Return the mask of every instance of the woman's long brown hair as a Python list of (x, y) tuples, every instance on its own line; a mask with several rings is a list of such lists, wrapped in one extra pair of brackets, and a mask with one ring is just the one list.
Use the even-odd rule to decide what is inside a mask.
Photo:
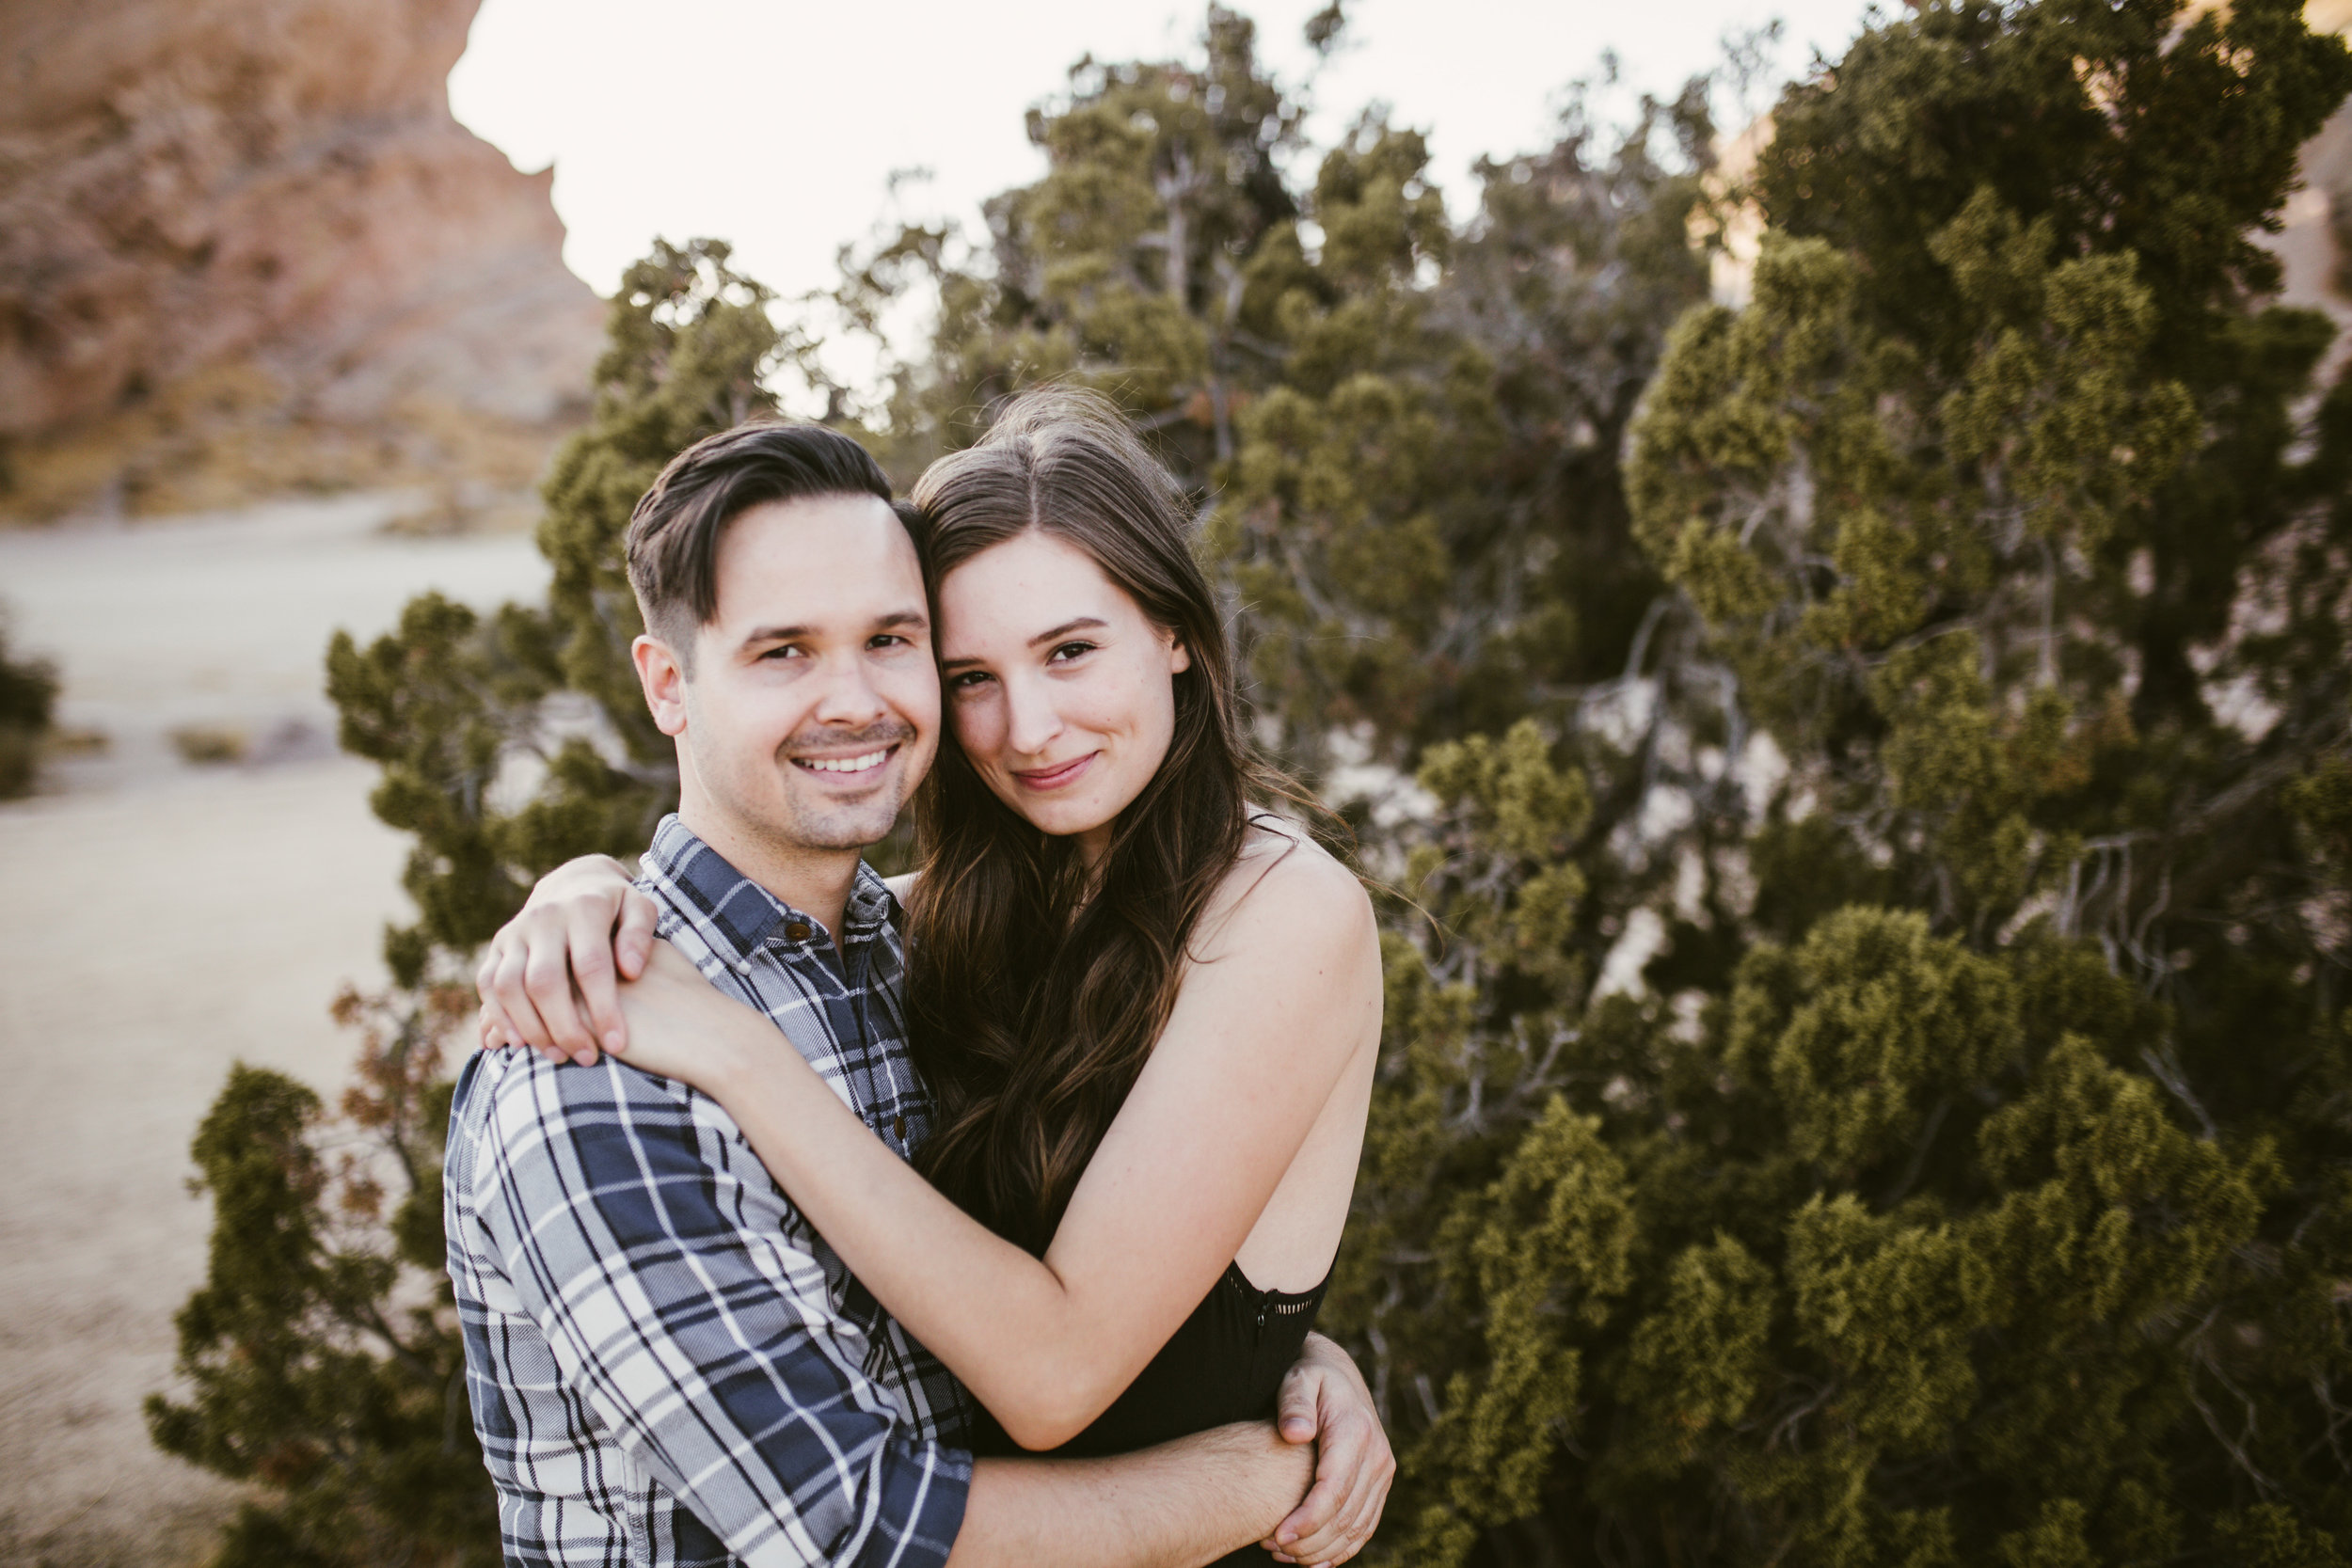
[(1175, 1001), (1194, 926), (1246, 845), (1252, 799), (1295, 795), (1250, 757), (1229, 640), (1207, 580), (1192, 553), (1181, 490), (1106, 400), (1073, 388), (1044, 388), (1012, 401), (979, 444), (934, 463), (912, 493), (930, 589), (976, 555), (1034, 529), (1078, 547), (1190, 653), (1189, 668), (1174, 676), (1174, 729), (1168, 753), (1142, 793), (1120, 815), (1102, 862), (1089, 876), (1073, 840), (1044, 835), (989, 791), (946, 725), (937, 763), (915, 800), (920, 875), (910, 906), (909, 1044), (938, 1101), (938, 1117), (917, 1163), (930, 1180), (977, 1218), (1036, 1254), (1044, 1251), (1080, 1176), (1143, 1067)]

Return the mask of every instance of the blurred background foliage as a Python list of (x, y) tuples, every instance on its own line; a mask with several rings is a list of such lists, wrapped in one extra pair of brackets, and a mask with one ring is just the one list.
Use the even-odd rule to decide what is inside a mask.
[[(2276, 304), (2278, 264), (2253, 239), (2277, 222), (2302, 144), (2352, 89), (2352, 54), (2280, 0), (2190, 15), (2169, 0), (1935, 1), (1876, 24), (1779, 97), (1760, 156), (1730, 160), (1706, 82), (1609, 120), (1573, 101), (1552, 148), (1482, 166), (1475, 217), (1450, 222), (1421, 135), (1369, 113), (1330, 148), (1306, 145), (1300, 103), (1259, 66), (1248, 20), (1212, 8), (1199, 55), (1181, 62), (1087, 63), (1029, 125), (1049, 172), (990, 204), (985, 235), (914, 227), (846, 256), (839, 291), (797, 315), (732, 270), (723, 244), (657, 247), (614, 298), (594, 415), (545, 483), (548, 601), (486, 617), (427, 596), (389, 637), (328, 656), (346, 747), (382, 766), (377, 813), (417, 838), (406, 879), (421, 919), (386, 939), (398, 992), (380, 1006), (370, 1058), (422, 1109), (374, 1118), (410, 1191), (375, 1243), (330, 1240), (315, 1103), (241, 1076), (205, 1129), (221, 1238), (268, 1231), (269, 1258), (216, 1239), (213, 1281), (181, 1323), (193, 1403), (155, 1407), (159, 1441), (280, 1492), (238, 1527), (224, 1561), (457, 1560), (481, 1494), (442, 1306), (392, 1326), (437, 1254), (430, 1099), (452, 980), (542, 869), (584, 850), (635, 851), (676, 787), (626, 663), (636, 621), (616, 558), (628, 509), (664, 459), (691, 439), (767, 409), (779, 373), (801, 378), (907, 483), (1022, 385), (1070, 379), (1120, 398), (1191, 487), (1250, 661), (1262, 741), (1341, 809), (1387, 889), (1388, 1039), (1362, 1180), (1325, 1323), (1364, 1361), (1405, 1465), (1375, 1557), (1412, 1564), (2341, 1564), (2352, 1560), (2352, 383), (2321, 383), (2329, 323)], [(834, 384), (816, 355), (816, 320), (841, 319), (883, 345), (878, 386)], [(928, 304), (929, 335), (894, 356), (882, 324)]]
[(59, 683), (55, 666), (45, 659), (10, 654), (6, 619), (0, 619), (0, 800), (28, 794), (36, 781), (42, 746), (54, 728), (55, 710)]

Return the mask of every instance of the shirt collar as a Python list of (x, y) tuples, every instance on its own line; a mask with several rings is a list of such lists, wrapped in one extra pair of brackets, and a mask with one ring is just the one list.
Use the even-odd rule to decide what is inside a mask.
[[(782, 900), (739, 870), (684, 824), (675, 813), (663, 816), (641, 863), (643, 870), (671, 884), (698, 911), (712, 936), (726, 942), (735, 960), (749, 958), (781, 927), (805, 926), (810, 942), (825, 929), (819, 921)], [(861, 859), (844, 909), (842, 946), (872, 938), (889, 922), (895, 900), (880, 875)]]
[(896, 901), (881, 875), (861, 858), (845, 907), (844, 917), (844, 941), (850, 942), (866, 940), (876, 934), (890, 921)]

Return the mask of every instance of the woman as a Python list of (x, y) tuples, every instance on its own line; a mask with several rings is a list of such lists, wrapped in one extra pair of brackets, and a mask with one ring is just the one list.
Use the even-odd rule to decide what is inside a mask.
[[(630, 1064), (692, 1084), (727, 1108), (777, 1180), (866, 1287), (958, 1376), (1021, 1449), (1117, 1452), (1270, 1410), (1276, 1386), (1311, 1326), (1340, 1240), (1361, 1142), (1379, 1035), (1380, 956), (1369, 901), (1352, 874), (1304, 836), (1251, 805), (1283, 791), (1249, 763), (1231, 651), (1210, 588), (1189, 551), (1180, 491), (1105, 401), (1053, 390), (1017, 401), (981, 444), (936, 463), (914, 492), (947, 712), (939, 760), (916, 800), (921, 870), (908, 897), (910, 1048), (939, 1101), (935, 1130), (911, 1169), (871, 1134), (760, 1016), (722, 996), (665, 943), (624, 997)], [(552, 1048), (522, 984), (532, 942), (560, 941), (567, 919), (517, 920), (485, 963), (485, 1038)], [(1386, 1477), (1363, 1508), (1303, 1548), (1343, 1561), (1376, 1524)]]

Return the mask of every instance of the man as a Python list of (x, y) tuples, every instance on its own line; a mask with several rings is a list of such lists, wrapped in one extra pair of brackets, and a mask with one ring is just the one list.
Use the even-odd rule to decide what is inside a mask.
[[(1311, 1412), (1360, 1447), (1370, 1412), (1351, 1370), (1315, 1362), (1285, 1390), (1284, 1429), (1235, 1426), (1107, 1461), (973, 1460), (954, 1446), (964, 1414), (955, 1383), (870, 1297), (774, 1186), (723, 1108), (691, 1089), (598, 1056), (563, 971), (527, 974), (494, 949), (483, 982), (518, 1018), (533, 1004), (575, 1053), (567, 1066), (518, 1052), (480, 1054), (460, 1078), (445, 1175), (450, 1244), (477, 1429), (498, 1486), (507, 1559), (527, 1563), (1180, 1564), (1202, 1561), (1256, 1538), (1307, 1489)], [(639, 504), (627, 541), (630, 577), (648, 627), (632, 653), (656, 723), (677, 741), (681, 806), (658, 831), (641, 871), (660, 928), (721, 990), (768, 1013), (883, 1141), (905, 1156), (927, 1132), (931, 1103), (905, 1052), (893, 896), (859, 854), (889, 832), (938, 742), (939, 691), (919, 565), (879, 468), (855, 442), (817, 426), (741, 426), (681, 453)], [(647, 951), (643, 928), (624, 933), (628, 969)]]

